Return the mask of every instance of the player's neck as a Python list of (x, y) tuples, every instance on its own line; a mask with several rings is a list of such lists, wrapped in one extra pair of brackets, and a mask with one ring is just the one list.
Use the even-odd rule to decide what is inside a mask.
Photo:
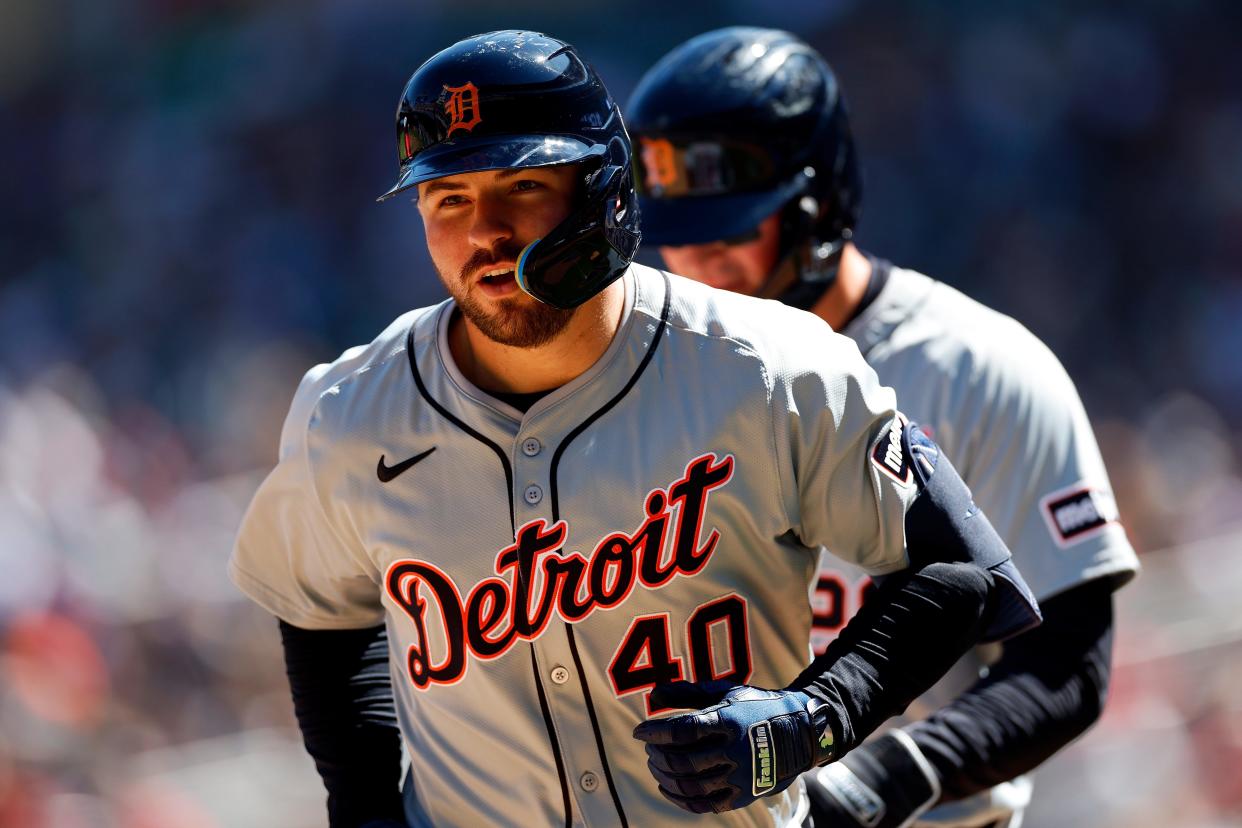
[(625, 301), (625, 280), (617, 280), (599, 294), (579, 307), (565, 329), (550, 342), (534, 348), (519, 348), (500, 344), (488, 338), (476, 327), (461, 316), (456, 317), (449, 331), (450, 349), (459, 370), (473, 383), (484, 390), (508, 393), (530, 393), (555, 389), (573, 380), (592, 366), (607, 349), (618, 329)]
[(837, 276), (832, 285), (816, 302), (809, 310), (823, 319), (835, 330), (841, 330), (854, 315), (857, 308), (866, 294), (871, 275), (871, 263), (851, 242), (844, 246), (839, 264)]

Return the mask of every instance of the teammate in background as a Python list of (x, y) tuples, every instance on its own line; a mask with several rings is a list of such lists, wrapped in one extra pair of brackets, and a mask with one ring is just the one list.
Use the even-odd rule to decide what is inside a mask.
[[(636, 145), (645, 242), (658, 246), (669, 269), (719, 288), (779, 300), (810, 311), (853, 340), (884, 383), (893, 386), (902, 405), (945, 450), (1008, 545), (1042, 605), (1044, 625), (1005, 643), (999, 658), (980, 679), (980, 653), (973, 653), (914, 710), (927, 717), (892, 729), (811, 776), (813, 811), (818, 828), (853, 825), (886, 828), (911, 824), (1017, 827), (1031, 789), (1023, 775), (1087, 729), (1097, 718), (1105, 701), (1111, 654), (1113, 590), (1131, 578), (1139, 566), (1119, 521), (1102, 460), (1077, 393), (1055, 356), (1020, 324), (919, 273), (861, 252), (851, 241), (860, 210), (860, 175), (844, 106), (834, 75), (817, 52), (787, 32), (739, 27), (705, 33), (672, 50), (641, 79), (626, 113)], [(822, 649), (861, 600), (867, 575), (825, 554), (819, 576), (816, 650)], [(821, 363), (830, 366), (837, 356), (824, 352)]]
[[(375, 340), (307, 373), (283, 429), (279, 463), (257, 492), (243, 522), (229, 571), (240, 588), (279, 618), (296, 715), (327, 790), (331, 825), (702, 825), (692, 812), (727, 811), (716, 823), (737, 826), (803, 826), (808, 809), (801, 772), (839, 758), (941, 676), (978, 639), (1001, 638), (1038, 622), (1038, 611), (1000, 541), (934, 443), (907, 423), (852, 343), (809, 315), (630, 264), (639, 240), (629, 141), (617, 105), (571, 46), (537, 33), (509, 31), (471, 37), (433, 56), (409, 79), (397, 111), (400, 180), (385, 196), (415, 195), (433, 262), (452, 299), (401, 316)], [(809, 658), (810, 609), (806, 602), (822, 545), (883, 580), (870, 602), (820, 659)], [(410, 764), (399, 795), (402, 739)]]

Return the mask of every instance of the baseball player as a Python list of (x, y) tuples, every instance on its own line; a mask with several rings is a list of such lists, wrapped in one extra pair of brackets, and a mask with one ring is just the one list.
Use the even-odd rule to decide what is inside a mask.
[[(985, 825), (1018, 827), (1031, 787), (1023, 775), (1088, 728), (1099, 715), (1106, 694), (1111, 648), (1111, 592), (1135, 573), (1138, 563), (1121, 527), (1100, 454), (1076, 391), (1054, 355), (1017, 322), (982, 306), (946, 285), (861, 252), (851, 241), (860, 209), (860, 176), (844, 105), (831, 68), (807, 45), (786, 32), (739, 27), (710, 32), (682, 44), (656, 64), (640, 81), (626, 113), (636, 141), (645, 240), (658, 246), (669, 269), (715, 286), (766, 297), (812, 311), (854, 341), (881, 378), (945, 450), (1008, 545), (1043, 606), (1045, 624), (1004, 644), (1002, 655), (980, 679), (980, 653), (974, 653), (912, 711), (925, 718), (892, 730), (815, 774), (810, 786), (817, 826)], [(824, 555), (819, 573), (814, 637), (817, 652), (831, 642), (871, 588), (867, 575), (838, 556)]]
[[(432, 261), (452, 298), (400, 317), (374, 340), (305, 375), (283, 429), (279, 463), (257, 491), (240, 531), (229, 571), (240, 589), (279, 618), (296, 715), (326, 788), (332, 826), (698, 826), (705, 811), (731, 827), (809, 825), (802, 772), (840, 758), (932, 684), (977, 640), (999, 639), (1038, 624), (1038, 611), (1004, 546), (937, 445), (907, 422), (854, 345), (810, 314), (707, 287), (631, 263), (640, 238), (630, 147), (618, 108), (592, 69), (566, 43), (532, 32), (506, 31), (471, 37), (431, 57), (408, 81), (396, 114), (400, 180), (386, 195), (416, 198)], [(809, 592), (823, 546), (879, 580), (875, 596), (820, 657), (811, 660)], [(409, 763), (400, 789), (402, 746)]]

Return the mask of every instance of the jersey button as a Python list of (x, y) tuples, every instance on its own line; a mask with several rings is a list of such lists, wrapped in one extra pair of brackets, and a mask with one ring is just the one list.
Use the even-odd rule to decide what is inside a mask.
[(569, 671), (564, 667), (558, 665), (551, 670), (550, 677), (553, 683), (559, 685), (565, 684), (569, 678)]
[(539, 454), (542, 448), (540, 441), (535, 438), (531, 437), (524, 440), (522, 444), (522, 450), (525, 455), (529, 457), (533, 457)]
[(532, 484), (526, 488), (523, 495), (526, 502), (531, 505), (537, 504), (542, 500), (543, 492), (539, 486)]
[(595, 791), (599, 785), (598, 777), (593, 772), (587, 771), (580, 778), (580, 784), (583, 790), (589, 793)]

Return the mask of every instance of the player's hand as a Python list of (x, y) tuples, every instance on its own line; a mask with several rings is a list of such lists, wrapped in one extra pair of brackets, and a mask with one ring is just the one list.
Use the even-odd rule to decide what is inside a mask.
[(390, 819), (384, 819), (382, 820), (372, 820), (363, 824), (358, 828), (408, 828), (407, 824), (403, 821), (399, 821)]
[(831, 758), (833, 739), (828, 720), (829, 708), (802, 691), (775, 691), (720, 682), (701, 684), (679, 682), (657, 686), (650, 694), (653, 706), (703, 709), (644, 722), (634, 729), (634, 737), (646, 743), (649, 768), (666, 799), (692, 813), (720, 812), (744, 807), (762, 796), (777, 793), (788, 787), (800, 773)]
[(837, 762), (807, 775), (806, 782), (811, 801), (811, 811), (816, 828), (897, 828), (908, 824), (936, 803), (941, 793), (938, 775), (906, 733), (899, 731), (890, 731), (881, 737), (856, 748)]

